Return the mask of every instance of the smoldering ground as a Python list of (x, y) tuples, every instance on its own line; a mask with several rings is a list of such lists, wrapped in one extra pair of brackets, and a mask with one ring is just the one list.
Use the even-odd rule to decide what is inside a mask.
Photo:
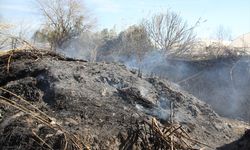
[[(250, 113), (248, 113), (248, 108), (250, 105), (249, 95), (250, 85), (250, 58), (246, 56), (240, 57), (221, 57), (204, 60), (195, 60), (179, 59), (169, 58), (159, 51), (156, 50), (149, 52), (140, 60), (134, 55), (129, 57), (112, 53), (97, 61), (107, 61), (123, 63), (130, 69), (137, 69), (143, 72), (144, 76), (149, 76), (154, 75), (171, 81), (177, 84), (181, 88), (187, 91), (193, 95), (211, 105), (214, 110), (222, 116), (242, 120), (248, 121), (250, 117)], [(88, 42), (79, 44), (79, 42), (75, 42), (69, 49), (71, 51), (66, 51), (65, 54), (74, 57), (92, 61), (93, 51), (91, 50), (95, 47), (93, 43), (86, 48), (86, 45), (90, 45)], [(84, 47), (88, 50), (84, 52), (80, 52), (79, 49)]]
[(205, 101), (212, 106), (214, 110), (222, 116), (242, 120), (248, 121), (250, 117), (250, 114), (248, 113), (248, 109), (250, 105), (249, 95), (250, 85), (250, 58), (245, 56), (243, 57), (229, 57), (215, 58), (207, 60), (193, 60), (171, 59), (166, 59), (162, 53), (158, 52), (153, 52), (145, 57), (140, 63), (135, 59), (123, 61), (127, 67), (132, 68), (137, 68), (142, 70), (145, 74), (150, 75), (154, 74), (158, 76), (169, 80), (179, 85), (179, 87), (189, 92), (200, 99)]

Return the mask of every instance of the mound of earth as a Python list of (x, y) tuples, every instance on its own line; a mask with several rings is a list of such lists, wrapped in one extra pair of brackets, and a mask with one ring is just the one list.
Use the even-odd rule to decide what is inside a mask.
[[(0, 111), (1, 115), (0, 130), (0, 149), (75, 149), (74, 144), (77, 145), (73, 140), (64, 144), (67, 139), (76, 139), (75, 134), (82, 141), (92, 149), (120, 149), (124, 138), (128, 137), (128, 132), (137, 121), (142, 119), (155, 117), (162, 126), (169, 120), (170, 112), (170, 104), (173, 103), (174, 118), (174, 122), (182, 125), (191, 137), (214, 148), (220, 147), (237, 139), (242, 135), (248, 126), (242, 122), (222, 118), (213, 111), (210, 106), (184, 91), (174, 84), (168, 81), (155, 78), (141, 78), (133, 71), (128, 70), (124, 65), (113, 63), (93, 63), (80, 60), (69, 59), (54, 53), (41, 51), (19, 51), (1, 56), (0, 61), (0, 85), (3, 89), (0, 90)], [(19, 102), (29, 106), (29, 110), (22, 107), (17, 109), (10, 106), (16, 106)], [(12, 92), (25, 99), (30, 103), (24, 102), (19, 98), (10, 93)], [(39, 118), (37, 114), (41, 111), (45, 113), (43, 118)], [(27, 111), (34, 110), (32, 114), (27, 114), (19, 109)], [(139, 145), (134, 144), (132, 149), (140, 148)], [(31, 119), (30, 115), (37, 118), (37, 120)], [(52, 130), (49, 126), (56, 127)], [(34, 109), (33, 106), (34, 106), (40, 110)], [(65, 130), (64, 134), (60, 132)]]

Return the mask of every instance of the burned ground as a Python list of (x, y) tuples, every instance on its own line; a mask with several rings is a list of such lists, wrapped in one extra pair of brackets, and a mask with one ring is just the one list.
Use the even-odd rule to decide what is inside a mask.
[(222, 150), (235, 150), (242, 149), (246, 150), (250, 149), (250, 130), (248, 130), (250, 129), (246, 130), (243, 136), (237, 140), (231, 143), (225, 145), (217, 149)]
[(248, 109), (250, 105), (249, 98), (249, 90), (250, 78), (249, 67), (250, 65), (249, 60), (250, 60), (249, 56), (226, 56), (222, 57), (205, 60), (193, 60), (171, 59), (165, 61), (160, 65), (155, 65), (152, 72), (173, 82), (179, 85), (183, 90), (187, 91), (199, 99), (202, 100), (211, 105), (214, 110), (220, 115), (225, 117), (247, 121), (249, 121), (250, 115)]
[[(214, 112), (209, 105), (199, 100), (193, 96), (182, 90), (176, 85), (166, 80), (161, 80), (157, 78), (140, 78), (133, 71), (129, 71), (124, 65), (113, 63), (92, 63), (79, 60), (69, 59), (53, 53), (47, 52), (25, 51), (11, 53), (10, 63), (8, 64), (9, 54), (0, 57), (0, 86), (26, 99), (40, 110), (50, 116), (50, 122), (55, 121), (58, 128), (53, 130), (40, 122), (32, 119), (26, 114), (5, 104), (0, 104), (2, 119), (0, 125), (0, 130), (1, 134), (0, 141), (1, 149), (62, 149), (66, 147), (68, 149), (74, 149), (74, 142), (69, 142), (66, 146), (63, 144), (65, 134), (60, 134), (61, 128), (71, 133), (66, 135), (73, 138), (73, 134), (77, 135), (82, 142), (92, 149), (119, 149), (123, 145), (124, 139), (130, 137), (128, 132), (138, 121), (155, 117), (162, 126), (169, 119), (170, 111), (170, 103), (172, 102), (174, 106), (174, 122), (179, 124), (195, 139), (207, 144), (212, 147), (218, 147), (237, 139), (244, 131), (247, 126), (245, 123), (227, 119), (221, 117)], [(8, 92), (1, 90), (1, 96), (10, 99), (15, 102), (20, 101)], [(133, 148), (140, 148), (140, 146), (133, 144)], [(46, 145), (41, 139), (45, 141)]]

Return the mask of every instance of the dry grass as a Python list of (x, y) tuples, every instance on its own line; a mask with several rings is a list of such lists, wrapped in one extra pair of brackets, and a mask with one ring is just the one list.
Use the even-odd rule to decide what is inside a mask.
[(12, 53), (19, 51), (29, 50), (30, 48), (26, 46), (21, 46), (23, 47), (19, 47), (14, 49), (2, 50), (0, 50), (0, 56), (9, 55)]
[(157, 122), (155, 118), (152, 118), (152, 120), (143, 120), (142, 122), (138, 122), (135, 128), (130, 129), (128, 135), (127, 139), (126, 139), (121, 148), (121, 149), (125, 150), (129, 149), (135, 145), (140, 145), (142, 149), (149, 150), (157, 149), (174, 150), (194, 150), (197, 149), (193, 147), (199, 147), (199, 149), (202, 149), (207, 147), (210, 148), (214, 149), (214, 148), (210, 146), (195, 139), (192, 139), (187, 132), (183, 129), (182, 125), (171, 123), (169, 123), (164, 126), (163, 126)]
[(9, 52), (7, 51), (2, 50), (1, 52), (0, 50), (0, 56), (3, 55), (4, 55)]
[[(1, 44), (4, 45), (8, 46), (9, 47), (13, 47), (10, 49), (4, 49), (6, 50), (0, 49), (0, 56), (3, 55), (5, 55), (15, 51), (24, 50), (38, 50), (35, 46), (28, 41), (19, 37), (13, 35), (0, 32), (0, 36), (4, 37), (4, 39)], [(10, 42), (11, 41), (13, 42)]]
[[(14, 44), (12, 43), (7, 46), (12, 47), (13, 47), (12, 49), (2, 50), (0, 48), (0, 57), (7, 55), (8, 55), (8, 59), (6, 67), (7, 69), (7, 73), (9, 73), (11, 62), (12, 57), (15, 52), (20, 51), (27, 51), (27, 50), (31, 51), (35, 50), (38, 51), (38, 49), (33, 45), (26, 40), (23, 39), (9, 34), (5, 34), (0, 32), (0, 37), (1, 35), (5, 37), (5, 41), (0, 44), (4, 45), (7, 40), (8, 42), (8, 39), (12, 41), (14, 40), (16, 43)], [(18, 46), (18, 47), (15, 46), (19, 45)]]

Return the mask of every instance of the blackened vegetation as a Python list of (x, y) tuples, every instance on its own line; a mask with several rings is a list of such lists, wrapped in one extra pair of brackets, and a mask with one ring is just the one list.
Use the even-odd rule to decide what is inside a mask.
[[(21, 149), (35, 150), (56, 149), (63, 149), (65, 145), (62, 143), (66, 143), (63, 133), (57, 133), (52, 129), (42, 125), (37, 122), (28, 122), (20, 121), (20, 119), (26, 120), (30, 119), (30, 118), (26, 116), (16, 120), (12, 122), (4, 129), (0, 138), (1, 144), (1, 149)], [(68, 147), (67, 145), (67, 149), (76, 149), (70, 142)]]
[(148, 100), (140, 94), (140, 93), (139, 89), (133, 88), (135, 87), (129, 87), (131, 88), (126, 88), (118, 89), (119, 92), (123, 98), (127, 100), (131, 103), (134, 104), (139, 104), (147, 108), (151, 108), (155, 107), (155, 104), (152, 102)]
[[(113, 63), (93, 63), (71, 59), (49, 52), (15, 51), (12, 55), (9, 63), (9, 53), (0, 57), (0, 66), (1, 70), (0, 75), (0, 113), (2, 119), (0, 123), (0, 149), (85, 149), (89, 148), (94, 149), (116, 149), (120, 148), (129, 149), (131, 144), (133, 148), (146, 148), (150, 145), (152, 149), (168, 148), (166, 140), (163, 146), (157, 146), (157, 143), (164, 141), (163, 136), (159, 136), (158, 131), (152, 134), (153, 129), (161, 129), (168, 128), (167, 124), (170, 111), (169, 103), (172, 101), (174, 108), (173, 122), (179, 124), (181, 128), (187, 132), (191, 138), (202, 143), (208, 144), (207, 146), (216, 147), (236, 138), (243, 132), (246, 126), (245, 124), (227, 120), (218, 116), (208, 105), (180, 89), (175, 85), (165, 80), (161, 80), (157, 78), (140, 78), (134, 73), (126, 69), (125, 65), (120, 65)], [(155, 124), (148, 124), (144, 131), (144, 123), (138, 124), (142, 119), (154, 117), (159, 128), (155, 128)], [(141, 137), (149, 139), (149, 143), (140, 143)], [(198, 144), (198, 149), (204, 146)], [(128, 138), (133, 142), (127, 142)], [(177, 149), (179, 144), (175, 143)], [(153, 140), (151, 135), (155, 135)], [(140, 132), (137, 136), (137, 131)]]
[(245, 131), (244, 135), (237, 140), (231, 143), (225, 145), (217, 149), (220, 150), (240, 150), (238, 149), (243, 150), (249, 150), (250, 148), (250, 131), (249, 129)]
[[(76, 149), (88, 149), (88, 147), (80, 140), (78, 135), (70, 133), (63, 127), (53, 118), (52, 118), (47, 115), (42, 111), (28, 101), (8, 90), (1, 88), (1, 94), (0, 99), (1, 104), (7, 106), (11, 106), (16, 109), (5, 110), (6, 112), (11, 111), (9, 114), (15, 114), (11, 116), (6, 116), (4, 120), (0, 124), (2, 135), (0, 138), (1, 145), (0, 149), (62, 149), (67, 149), (71, 150)], [(8, 93), (13, 98), (6, 98)]]
[[(250, 56), (224, 56), (216, 58), (204, 60), (193, 60), (171, 59), (167, 60), (163, 63), (153, 67), (152, 71), (157, 75), (167, 79), (180, 85), (180, 87), (200, 99), (211, 105), (214, 110), (220, 115), (225, 117), (247, 121), (249, 121), (250, 115), (248, 109), (250, 106), (249, 96), (250, 72)], [(220, 107), (223, 105), (225, 107)]]
[(140, 121), (137, 121), (136, 125), (135, 125), (128, 130), (128, 135), (127, 137), (121, 136), (123, 140), (122, 144), (120, 145), (120, 149), (127, 150), (132, 149), (136, 146), (135, 145), (141, 149), (152, 149), (156, 150), (161, 149), (170, 149), (187, 150), (187, 149), (191, 150), (195, 150), (195, 144), (198, 148), (203, 146), (211, 148), (213, 148), (208, 145), (198, 141), (191, 138), (187, 132), (182, 128), (182, 125), (176, 124), (168, 123), (163, 126), (162, 126), (153, 118), (150, 120), (144, 119)]
[[(34, 68), (34, 63), (32, 62), (36, 62), (43, 58), (49, 56), (53, 58), (53, 59), (65, 61), (80, 61), (85, 62), (87, 61), (65, 57), (59, 54), (52, 51), (41, 51), (41, 52), (26, 50), (28, 51), (21, 51), (9, 52), (8, 54), (1, 56), (0, 63), (1, 72), (0, 73), (1, 80), (0, 81), (0, 86), (2, 86), (11, 81), (13, 81), (17, 79), (19, 79), (30, 76), (31, 77), (35, 77), (42, 73), (46, 72), (46, 68)], [(11, 66), (16, 60), (25, 60), (28, 61), (22, 64), (26, 66), (26, 67), (20, 71), (13, 66)], [(8, 68), (6, 67), (10, 66), (12, 67)], [(10, 62), (7, 61), (10, 59)], [(29, 61), (26, 60), (31, 60)]]

